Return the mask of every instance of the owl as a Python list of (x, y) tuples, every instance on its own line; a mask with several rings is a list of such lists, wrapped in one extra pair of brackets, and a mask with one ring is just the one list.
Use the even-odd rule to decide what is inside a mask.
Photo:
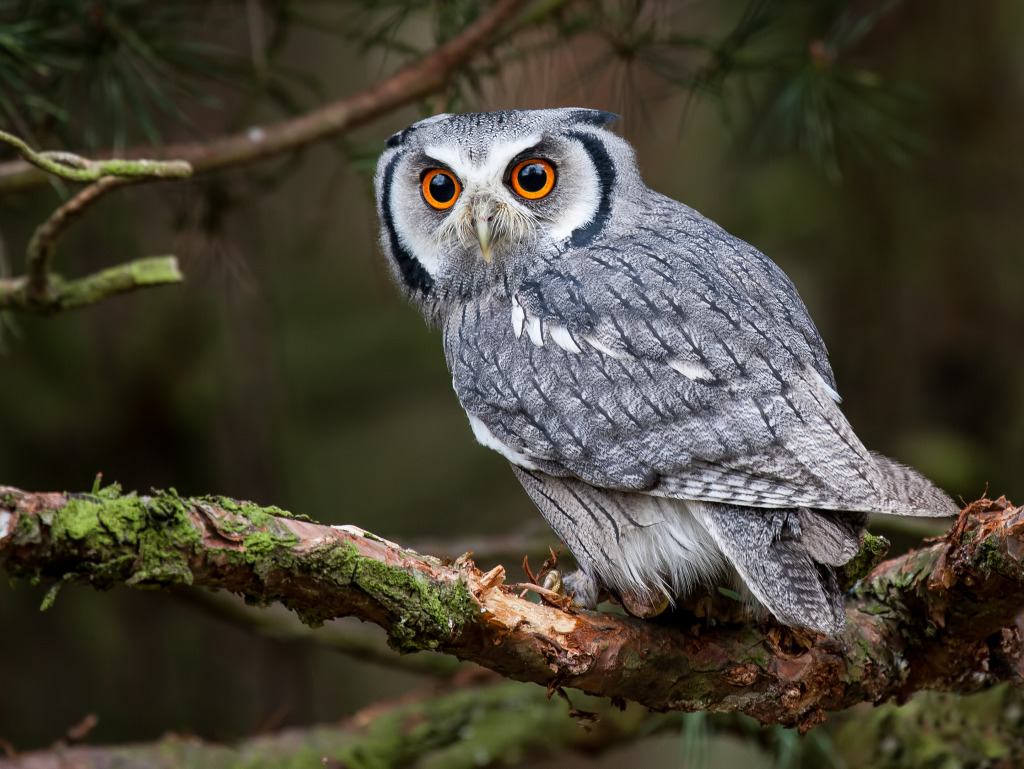
[(547, 521), (577, 559), (578, 570), (562, 579), (562, 589), (580, 606), (593, 609), (606, 593), (623, 599), (626, 607), (660, 607), (712, 586), (731, 587), (766, 609), (781, 623), (836, 636), (846, 625), (834, 568), (854, 557), (870, 512), (938, 517), (957, 513), (953, 501), (923, 476), (865, 448), (843, 415), (824, 344), (791, 281), (770, 259), (695, 211), (644, 186), (629, 143), (603, 127), (617, 116), (584, 108), (434, 115), (388, 138), (374, 178), (382, 249), (400, 288), (440, 332), (452, 382), (477, 441), (503, 455)]

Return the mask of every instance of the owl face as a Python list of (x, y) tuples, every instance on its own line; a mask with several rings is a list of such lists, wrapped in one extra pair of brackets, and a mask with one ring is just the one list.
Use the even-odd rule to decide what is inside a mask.
[(565, 109), (436, 116), (419, 122), (391, 137), (379, 162), (375, 180), (382, 244), (395, 275), (411, 297), (427, 310), (436, 311), (446, 300), (473, 295), (520, 276), (537, 253), (557, 253), (560, 244), (585, 234), (610, 213), (616, 178), (616, 157), (625, 154), (632, 160), (632, 150), (621, 140), (599, 127), (616, 117), (604, 111)]

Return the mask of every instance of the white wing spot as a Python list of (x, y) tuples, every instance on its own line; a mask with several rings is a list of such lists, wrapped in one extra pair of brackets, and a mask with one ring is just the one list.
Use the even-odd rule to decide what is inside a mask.
[(668, 365), (673, 369), (683, 375), (692, 380), (699, 381), (706, 381), (714, 379), (714, 374), (705, 366), (699, 363), (674, 358), (667, 361)]
[(521, 338), (526, 317), (525, 311), (514, 296), (512, 301), (511, 322), (516, 339)]
[(621, 360), (629, 359), (632, 357), (623, 351), (615, 350), (602, 342), (592, 335), (586, 335), (581, 338), (600, 352), (613, 358)]
[(543, 324), (540, 318), (534, 317), (528, 317), (526, 321), (527, 332), (531, 341), (535, 346), (540, 347), (544, 345), (543, 332)]
[(471, 414), (467, 414), (474, 434), (479, 443), (500, 453), (513, 463), (524, 468), (532, 470), (538, 469), (537, 465), (530, 460), (524, 453), (516, 451), (499, 440), (479, 418)]
[(558, 346), (567, 351), (574, 354), (578, 354), (582, 351), (565, 327), (549, 323), (548, 328), (549, 336)]
[(841, 403), (842, 399), (838, 392), (829, 385), (818, 371), (812, 368), (811, 371), (815, 379), (820, 385), (836, 403)]

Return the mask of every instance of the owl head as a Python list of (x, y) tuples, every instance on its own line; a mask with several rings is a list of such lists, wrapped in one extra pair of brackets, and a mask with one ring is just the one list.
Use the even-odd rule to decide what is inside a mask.
[(610, 219), (629, 199), (628, 188), (641, 185), (630, 146), (623, 140), (601, 127), (618, 117), (610, 113), (580, 108), (437, 115), (416, 123), (391, 137), (378, 163), (375, 184), (382, 245), (397, 281), (433, 322), (457, 301), (497, 288), (516, 284), (538, 257), (555, 257), (573, 245), (584, 245), (600, 235)]

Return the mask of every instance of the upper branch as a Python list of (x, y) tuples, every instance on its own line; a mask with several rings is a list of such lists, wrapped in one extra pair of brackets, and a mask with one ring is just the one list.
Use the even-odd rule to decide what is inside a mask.
[(260, 603), (280, 601), (310, 624), (347, 614), (381, 625), (399, 652), (433, 649), (481, 664), (510, 678), (634, 701), (656, 710), (742, 711), (761, 721), (808, 728), (823, 719), (826, 711), (906, 696), (924, 687), (969, 692), (999, 680), (1020, 681), (1021, 635), (1016, 625), (1024, 594), (1024, 508), (1014, 508), (1004, 499), (978, 502), (966, 509), (950, 534), (941, 541), (879, 565), (847, 597), (849, 624), (841, 639), (816, 636), (801, 643), (777, 628), (717, 627), (698, 636), (684, 629), (623, 616), (561, 609), (524, 600), (504, 586), (501, 566), (483, 575), (467, 558), (450, 566), (351, 527), (327, 527), (280, 511), (218, 497), (182, 498), (173, 493), (122, 495), (116, 487), (94, 494), (34, 494), (0, 486), (0, 565), (15, 576), (86, 582), (96, 587), (189, 584), (240, 592)]
[[(338, 134), (441, 89), (466, 62), (493, 41), (502, 27), (528, 5), (529, 0), (500, 0), (457, 36), (417, 61), (401, 69), (385, 80), (348, 98), (337, 101), (298, 117), (262, 127), (253, 127), (241, 133), (220, 137), (208, 142), (189, 142), (158, 147), (141, 147), (125, 152), (127, 158), (156, 154), (186, 161), (196, 173), (209, 172), (252, 162), (291, 151), (316, 141)], [(24, 160), (0, 163), (0, 194), (38, 185), (47, 179), (45, 175)]]

